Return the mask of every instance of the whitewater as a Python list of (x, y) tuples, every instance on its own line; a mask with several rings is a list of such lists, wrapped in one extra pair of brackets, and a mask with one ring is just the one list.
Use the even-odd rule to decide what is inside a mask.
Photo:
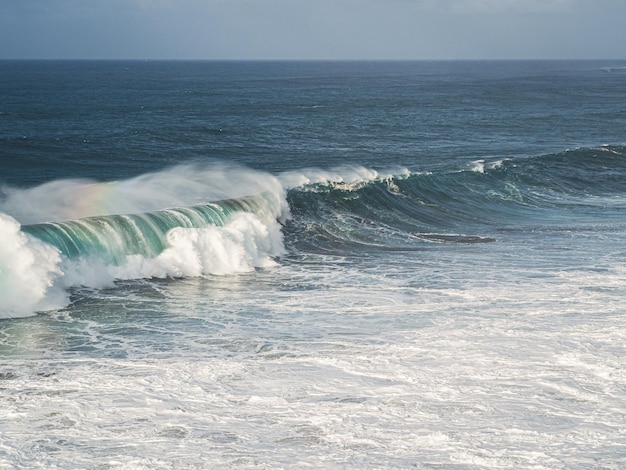
[(626, 466), (626, 150), (623, 65), (620, 61), (454, 63), (0, 62), (0, 84), (6, 97), (0, 108), (0, 468), (293, 468), (618, 469)]

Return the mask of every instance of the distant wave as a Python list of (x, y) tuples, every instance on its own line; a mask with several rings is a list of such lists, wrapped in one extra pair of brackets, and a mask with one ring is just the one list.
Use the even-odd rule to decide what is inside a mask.
[[(313, 172), (302, 178), (302, 184), (289, 189), (288, 199), (293, 219), (287, 227), (288, 237), (299, 248), (325, 252), (347, 250), (358, 252), (364, 245), (386, 249), (415, 248), (416, 241), (455, 242), (493, 240), (473, 232), (489, 227), (520, 223), (536, 216), (538, 209), (569, 211), (579, 207), (589, 208), (596, 204), (601, 208), (611, 203), (620, 206), (625, 203), (624, 186), (626, 179), (626, 147), (609, 145), (592, 148), (579, 148), (558, 153), (526, 158), (483, 160), (473, 162), (463, 169), (418, 173), (401, 170), (395, 173), (382, 173), (360, 168), (338, 170), (334, 172)], [(298, 181), (294, 175), (288, 175), (291, 182)]]
[(626, 66), (615, 66), (613, 67), (603, 67), (601, 70), (608, 73), (615, 72), (626, 72)]

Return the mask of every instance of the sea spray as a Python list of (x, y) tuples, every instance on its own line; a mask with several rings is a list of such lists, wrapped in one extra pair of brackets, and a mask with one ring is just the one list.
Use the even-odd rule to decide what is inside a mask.
[(266, 192), (275, 195), (280, 205), (277, 209), (282, 220), (288, 217), (289, 212), (281, 182), (271, 174), (228, 163), (212, 161), (208, 163), (195, 163), (183, 164), (124, 180), (101, 182), (82, 179), (66, 179), (53, 181), (31, 188), (0, 187), (0, 212), (8, 214), (18, 220), (22, 225), (83, 219), (89, 217), (119, 214), (136, 214), (158, 211), (174, 207), (186, 207), (218, 200), (235, 199)]
[(301, 188), (312, 188), (316, 186), (331, 185), (335, 187), (342, 187), (346, 189), (357, 189), (369, 183), (380, 181), (387, 181), (393, 178), (406, 178), (412, 173), (407, 169), (403, 167), (392, 168), (386, 171), (380, 171), (358, 165), (344, 165), (330, 169), (312, 168), (308, 168), (297, 170), (286, 171), (280, 174), (278, 178), (284, 187), (288, 189)]
[(66, 304), (68, 296), (63, 290), (54, 287), (55, 281), (64, 274), (60, 268), (61, 256), (57, 249), (21, 232), (19, 223), (8, 215), (0, 214), (0, 318), (30, 316), (34, 311), (52, 309), (61, 307)]

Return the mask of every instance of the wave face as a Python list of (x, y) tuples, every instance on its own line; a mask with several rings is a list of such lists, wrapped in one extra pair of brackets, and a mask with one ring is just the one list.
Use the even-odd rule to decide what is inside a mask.
[[(359, 167), (287, 172), (277, 177), (239, 167), (180, 167), (118, 183), (62, 181), (27, 190), (5, 189), (0, 208), (4, 211), (22, 203), (13, 214), (0, 214), (0, 317), (25, 316), (41, 310), (60, 308), (69, 302), (68, 289), (75, 286), (105, 287), (117, 280), (233, 274), (275, 265), (277, 258), (285, 254), (322, 253), (353, 255), (369, 250), (421, 250), (435, 244), (470, 244), (495, 242), (502, 230), (544, 227), (561, 228), (623, 220), (626, 203), (623, 184), (626, 179), (626, 146), (601, 146), (527, 158), (480, 160), (461, 168), (424, 172), (396, 169), (386, 172)], [(63, 219), (74, 213), (81, 216), (67, 220), (41, 220), (46, 214)], [(198, 202), (207, 196), (236, 196), (208, 202)], [(124, 209), (144, 206), (151, 210), (124, 213)], [(102, 210), (102, 193), (109, 192), (104, 201), (115, 201)], [(154, 209), (174, 202), (178, 206)]]
[(58, 248), (65, 257), (71, 258), (95, 256), (108, 264), (121, 265), (129, 255), (139, 255), (150, 258), (158, 256), (171, 244), (171, 231), (175, 229), (199, 229), (211, 226), (222, 227), (231, 223), (235, 215), (240, 212), (250, 213), (267, 220), (272, 214), (272, 205), (277, 207), (277, 202), (272, 200), (272, 193), (265, 193), (255, 197), (247, 197), (182, 208), (174, 208), (160, 211), (137, 214), (101, 216), (65, 222), (55, 222), (29, 225), (22, 227), (22, 231)]
[(418, 247), (420, 242), (475, 243), (494, 241), (494, 231), (522, 226), (561, 223), (594, 223), (600, 213), (623, 210), (626, 206), (623, 187), (626, 180), (626, 146), (603, 146), (564, 151), (560, 153), (519, 159), (479, 160), (462, 169), (433, 172), (411, 172), (407, 170), (385, 175), (363, 169), (349, 172), (344, 176), (339, 172), (325, 180), (316, 173), (300, 177), (301, 185), (289, 191), (289, 203), (294, 217), (289, 231), (299, 248), (324, 251), (352, 249), (360, 250), (365, 246), (387, 249), (407, 249)]

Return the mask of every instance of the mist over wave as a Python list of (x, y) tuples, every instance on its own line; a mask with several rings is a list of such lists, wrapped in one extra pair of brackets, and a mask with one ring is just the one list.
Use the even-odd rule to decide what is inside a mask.
[(0, 219), (0, 318), (32, 315), (35, 311), (63, 308), (69, 301), (68, 289), (75, 286), (104, 287), (112, 284), (115, 280), (160, 277), (181, 277), (208, 274), (222, 275), (248, 271), (274, 265), (273, 258), (284, 253), (280, 224), (290, 216), (282, 186), (273, 176), (240, 167), (221, 164), (202, 166), (196, 164), (181, 166), (123, 181), (109, 183), (63, 180), (28, 189), (3, 188)]
[[(174, 207), (183, 207), (211, 201), (237, 198), (269, 191), (282, 198), (283, 189), (280, 182), (272, 175), (236, 165), (219, 162), (213, 162), (208, 164), (194, 163), (180, 165), (121, 181), (103, 182), (81, 179), (66, 179), (52, 181), (33, 188), (0, 187), (0, 211), (10, 215), (23, 224), (30, 224), (53, 221), (64, 221), (102, 215), (142, 213)], [(288, 210), (284, 205), (281, 210)]]

